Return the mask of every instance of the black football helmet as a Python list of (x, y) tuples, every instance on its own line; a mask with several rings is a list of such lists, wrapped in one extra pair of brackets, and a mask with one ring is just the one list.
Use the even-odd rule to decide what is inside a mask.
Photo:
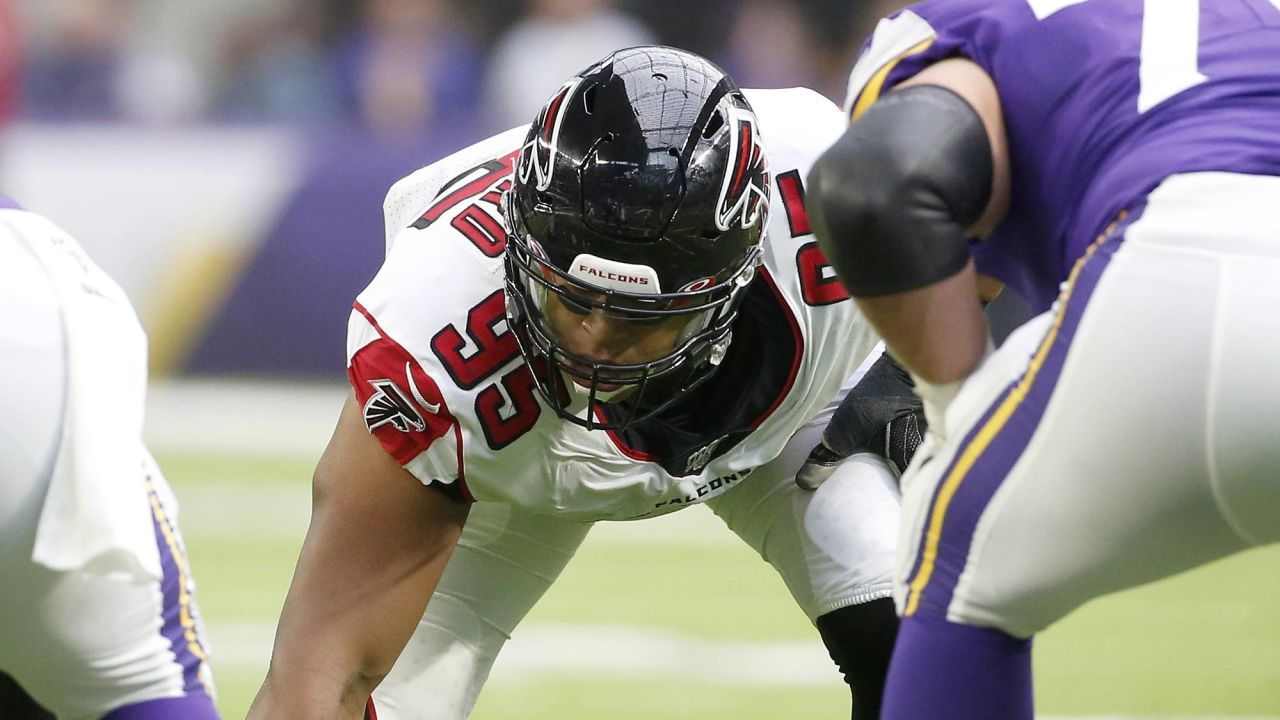
[[(731, 327), (746, 288), (760, 263), (760, 243), (768, 216), (770, 179), (755, 114), (739, 89), (724, 72), (700, 56), (670, 47), (646, 46), (618, 51), (564, 83), (541, 110), (526, 136), (503, 207), (510, 233), (505, 260), (508, 323), (545, 399), (561, 416), (587, 428), (619, 429), (660, 411), (713, 374), (731, 340)], [(580, 315), (599, 309), (618, 322), (654, 323), (678, 316), (686, 321), (671, 352), (643, 364), (608, 364), (572, 354), (558, 342), (545, 317), (548, 302), (559, 302)], [(564, 402), (566, 388), (587, 399), (585, 417), (576, 404)], [(599, 404), (624, 399), (611, 420)]]

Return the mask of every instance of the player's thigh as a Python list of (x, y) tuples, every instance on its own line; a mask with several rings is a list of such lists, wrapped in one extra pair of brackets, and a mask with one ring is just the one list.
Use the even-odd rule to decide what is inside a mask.
[(793, 480), (812, 447), (819, 441), (824, 422), (820, 420), (799, 431), (777, 459), (756, 470), (741, 485), (708, 503), (725, 524), (774, 567), (803, 611), (811, 620), (839, 608), (889, 596), (890, 592), (894, 544), (899, 516), (899, 501), (894, 475), (882, 459), (866, 453), (847, 458), (815, 492), (803, 490)]
[(60, 310), (53, 288), (42, 267), (24, 246), (4, 233), (0, 233), (0, 310), (5, 320), (0, 323), (0, 539), (6, 547), (14, 542), (6, 534), (22, 535), (41, 508), (44, 492), (56, 453), (65, 403), (65, 347)]
[(456, 549), (417, 629), (389, 675), (373, 694), (379, 720), (457, 720), (468, 715), (501, 648), (521, 620), (557, 578), (587, 534), (591, 524), (522, 511), (506, 505), (478, 502), (471, 510)]
[(1209, 460), (1208, 389), (1215, 366), (1213, 349), (1221, 266), (1192, 253), (1153, 253), (1112, 239), (1090, 257), (1055, 310), (1018, 331), (966, 384), (947, 417), (954, 434), (938, 448), (934, 438), (904, 478), (904, 520), (897, 574), (897, 597), (903, 614), (931, 613), (1024, 636), (1034, 633), (1093, 597), (1174, 574), (1248, 546), (1223, 516), (1207, 472)]
[(1166, 277), (1214, 309), (1213, 324), (1197, 338), (1209, 354), (1209, 374), (1198, 386), (1193, 383), (1187, 390), (1204, 394), (1206, 409), (1207, 478), (1223, 516), (1242, 539), (1254, 545), (1280, 541), (1280, 443), (1276, 442), (1276, 428), (1280, 426), (1280, 383), (1276, 379), (1275, 361), (1280, 351), (1280, 175), (1248, 175), (1220, 172), (1201, 172), (1171, 176), (1148, 196), (1146, 212), (1128, 233), (1127, 245), (1149, 257), (1157, 269), (1171, 257), (1187, 264), (1193, 258), (1211, 269), (1217, 285), (1189, 288), (1183, 276), (1169, 273)]
[[(163, 575), (160, 579), (143, 579), (119, 572), (96, 572), (92, 566), (69, 571), (53, 571), (29, 559), (36, 524), (32, 519), (23, 557), (6, 545), (3, 560), (6, 591), (0, 604), (0, 667), (11, 673), (36, 700), (65, 720), (98, 718), (108, 711), (150, 701), (185, 697), (202, 701), (212, 694), (212, 685), (190, 570), (177, 526), (174, 504), (159, 472), (152, 476), (151, 502), (153, 523)], [(209, 705), (197, 703), (202, 712)]]
[(1280, 379), (1276, 375), (1276, 361), (1280, 356), (1280, 259), (1231, 259), (1224, 275), (1221, 319), (1215, 358), (1216, 369), (1210, 384), (1205, 389), (1209, 398), (1210, 481), (1224, 513), (1240, 535), (1254, 545), (1280, 542), (1280, 444), (1277, 440), (1277, 430), (1280, 426)]
[(68, 368), (63, 309), (53, 283), (43, 264), (9, 233), (0, 231), (0, 308), (6, 319), (0, 326), (0, 583), (0, 667), (11, 673), (38, 701), (65, 719), (98, 718), (108, 711), (142, 702), (199, 696), (189, 716), (206, 717), (213, 712), (207, 696), (209, 684), (189, 568), (176, 522), (176, 503), (157, 467), (139, 443), (136, 461), (122, 463), (134, 476), (104, 478), (121, 486), (149, 487), (148, 494), (138, 493), (135, 516), (147, 524), (140, 537), (156, 539), (161, 578), (146, 578), (111, 572), (92, 563), (69, 571), (55, 571), (33, 560), (33, 550), (63, 433)]

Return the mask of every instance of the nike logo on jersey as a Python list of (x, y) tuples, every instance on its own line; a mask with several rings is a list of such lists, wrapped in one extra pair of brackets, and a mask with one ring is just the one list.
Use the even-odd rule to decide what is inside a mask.
[(370, 432), (383, 425), (390, 424), (402, 433), (425, 430), (426, 426), (425, 420), (397, 385), (391, 380), (386, 378), (368, 381), (375, 391), (364, 404), (363, 409), (364, 420)]
[(691, 454), (687, 461), (685, 471), (687, 473), (696, 473), (701, 472), (713, 456), (716, 449), (729, 436), (722, 436)]
[(417, 386), (413, 376), (410, 363), (405, 362), (405, 373), (410, 390), (414, 397), (423, 408), (433, 415), (438, 415), (440, 410), (440, 405), (427, 401)]

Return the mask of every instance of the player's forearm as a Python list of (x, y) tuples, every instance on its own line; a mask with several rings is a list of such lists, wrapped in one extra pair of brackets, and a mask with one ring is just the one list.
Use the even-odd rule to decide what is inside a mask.
[(369, 433), (354, 397), (349, 397), (331, 441), (315, 470), (312, 518), (277, 631), (271, 667), (250, 720), (276, 720), (280, 718), (359, 718), (369, 694), (391, 668), (416, 627), (457, 541), (469, 509), (422, 485), (399, 466)]
[(942, 384), (961, 380), (975, 368), (986, 353), (989, 332), (976, 289), (973, 267), (971, 262), (963, 271), (940, 282), (915, 290), (891, 295), (857, 298), (860, 309), (884, 339), (894, 357), (915, 376), (931, 383)]
[[(391, 669), (418, 622), (448, 560), (460, 527), (446, 526), (440, 543), (427, 538), (403, 547), (400, 553), (388, 550), (378, 559), (362, 554), (327, 521), (334, 518), (325, 502), (320, 502), (279, 622), (269, 673), (249, 718), (253, 720), (360, 718), (369, 695)], [(362, 557), (363, 573), (348, 564), (350, 558), (337, 552), (338, 545), (349, 548), (349, 555)]]

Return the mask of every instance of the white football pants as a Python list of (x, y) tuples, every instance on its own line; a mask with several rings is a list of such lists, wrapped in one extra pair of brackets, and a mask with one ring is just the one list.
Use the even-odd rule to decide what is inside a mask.
[(929, 437), (903, 478), (903, 520), (894, 595), (902, 615), (929, 614), (1026, 638), (1094, 597), (1166, 577), (1250, 547), (1280, 541), (1280, 243), (1280, 177), (1197, 172), (1168, 179), (1116, 231), (1096, 242), (1051, 310), (1024, 325), (968, 379), (946, 413), (949, 438)]
[[(159, 549), (163, 578), (146, 582), (123, 572), (103, 572), (91, 565), (71, 571), (54, 571), (32, 559), (35, 536), (60, 443), (66, 402), (66, 347), (59, 303), (45, 268), (13, 235), (24, 222), (0, 226), (0, 411), (0, 668), (14, 677), (39, 702), (63, 720), (94, 720), (125, 706), (164, 699), (190, 698), (203, 714), (212, 709), (206, 697), (212, 692), (184, 549), (177, 529), (176, 504), (162, 475), (139, 441), (135, 481), (149, 482), (145, 514)], [(96, 350), (110, 354), (110, 346)]]

